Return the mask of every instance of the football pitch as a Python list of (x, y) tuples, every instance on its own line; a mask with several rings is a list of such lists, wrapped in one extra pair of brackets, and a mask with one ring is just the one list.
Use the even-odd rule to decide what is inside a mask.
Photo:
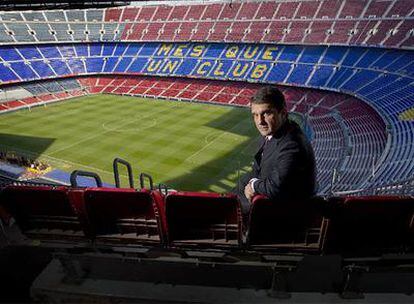
[[(143, 172), (151, 175), (156, 183), (164, 183), (177, 190), (185, 190), (227, 192), (235, 185), (239, 176), (249, 169), (256, 146), (257, 134), (248, 109), (208, 104), (149, 99), (144, 98), (102, 94), (71, 99), (66, 101), (0, 115), (0, 149), (4, 151), (12, 151), (45, 161), (55, 169), (60, 169), (69, 173), (77, 169), (95, 172), (106, 182), (114, 184), (112, 165), (113, 158), (119, 157), (131, 163), (134, 174), (135, 187), (138, 187), (138, 175)], [(127, 186), (126, 171), (122, 166), (120, 171), (123, 181), (123, 185)]]

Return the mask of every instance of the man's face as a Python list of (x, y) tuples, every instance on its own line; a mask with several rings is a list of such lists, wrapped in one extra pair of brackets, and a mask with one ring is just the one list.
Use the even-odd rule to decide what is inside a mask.
[(270, 104), (251, 104), (251, 112), (256, 126), (261, 135), (264, 136), (273, 135), (280, 127), (286, 119), (287, 113), (285, 109), (284, 109), (279, 112), (276, 108), (272, 108)]

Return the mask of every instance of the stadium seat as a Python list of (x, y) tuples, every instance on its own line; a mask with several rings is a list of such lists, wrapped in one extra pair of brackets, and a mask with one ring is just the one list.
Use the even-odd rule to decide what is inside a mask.
[(83, 198), (85, 206), (85, 210), (91, 227), (91, 234), (96, 243), (109, 244), (117, 244), (140, 245), (146, 244), (161, 245), (163, 241), (162, 223), (160, 217), (159, 206), (162, 202), (162, 197), (147, 190), (138, 191), (130, 188), (88, 188), (84, 190)]
[(235, 195), (222, 195), (213, 193), (185, 192), (169, 193), (165, 200), (165, 206), (166, 218), (168, 229), (167, 238), (169, 246), (176, 247), (206, 248), (240, 248), (242, 243), (242, 228), (240, 204)]
[(68, 188), (64, 187), (42, 186), (8, 186), (1, 192), (1, 203), (7, 211), (13, 216), (22, 232), (24, 234), (31, 239), (48, 240), (56, 242), (75, 241), (86, 241), (87, 237), (85, 233), (85, 221), (80, 210), (70, 202), (68, 195)]
[(261, 195), (254, 197), (249, 217), (246, 244), (248, 249), (270, 251), (281, 251), (322, 252), (324, 245), (325, 238), (329, 223), (328, 219), (324, 217), (324, 213), (326, 205), (325, 198), (317, 197), (302, 201), (282, 202), (273, 201)]
[(328, 252), (340, 252), (346, 255), (354, 256), (371, 255), (380, 255), (384, 253), (400, 253), (413, 251), (414, 239), (414, 198), (410, 197), (390, 196), (366, 196), (360, 197), (330, 198), (330, 204), (333, 208), (330, 229), (328, 233), (326, 245)]

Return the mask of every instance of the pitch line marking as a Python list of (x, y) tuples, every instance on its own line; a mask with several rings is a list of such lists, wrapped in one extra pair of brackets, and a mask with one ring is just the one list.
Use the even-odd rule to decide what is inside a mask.
[[(109, 130), (108, 130), (103, 127), (105, 131), (95, 133), (90, 136), (87, 136), (74, 143), (55, 150), (50, 152), (48, 155), (51, 155), (60, 152), (77, 145), (83, 142), (93, 139), (109, 132), (116, 132), (116, 130), (131, 123), (135, 121), (137, 117), (136, 116), (132, 117), (133, 121), (128, 120), (123, 123), (122, 123), (116, 128)], [(151, 113), (153, 114), (140, 116), (140, 118), (145, 118), (150, 117), (159, 113)], [(165, 111), (160, 111), (163, 112)]]
[[(141, 127), (135, 127), (123, 129), (113, 128), (113, 129), (107, 126), (107, 124), (111, 124), (112, 123), (116, 121), (111, 121), (103, 123), (102, 126), (103, 129), (112, 132), (126, 133), (131, 132), (137, 132), (152, 128), (156, 126), (157, 124), (157, 119), (153, 118), (151, 123), (145, 126), (145, 125)], [(135, 117), (135, 120), (130, 123), (139, 122), (139, 119), (142, 119), (146, 117), (138, 116), (140, 117)]]
[(197, 155), (208, 147), (217, 140), (225, 135), (235, 135), (231, 132), (229, 132), (229, 131), (234, 129), (242, 123), (245, 121), (241, 120), (236, 124), (228, 131), (224, 131), (223, 133), (216, 137), (208, 143), (202, 147), (194, 153), (185, 159), (184, 162), (190, 161), (193, 157)]
[[(101, 132), (95, 133), (93, 135), (85, 137), (74, 143), (56, 150), (52, 151), (48, 154), (49, 156), (58, 152), (64, 151), (65, 150), (69, 148), (77, 145), (83, 142), (97, 137), (106, 133), (115, 131), (117, 128), (113, 129), (115, 130), (105, 130)], [(77, 112), (81, 110), (80, 106), (79, 108), (75, 108), (68, 111), (70, 111)], [(129, 120), (128, 120), (124, 123), (119, 125), (119, 127), (129, 124)], [(134, 115), (133, 119), (135, 120), (136, 118)], [(146, 118), (146, 116), (143, 116), (143, 118)], [(152, 116), (150, 115), (149, 115), (147, 116)]]

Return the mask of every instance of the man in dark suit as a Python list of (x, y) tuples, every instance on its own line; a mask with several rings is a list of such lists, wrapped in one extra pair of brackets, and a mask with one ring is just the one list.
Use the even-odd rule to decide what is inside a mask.
[(248, 215), (252, 199), (257, 194), (262, 194), (275, 201), (284, 201), (308, 198), (315, 194), (316, 182), (316, 168), (314, 154), (312, 147), (298, 125), (294, 122), (289, 120), (284, 96), (277, 88), (268, 86), (259, 89), (251, 99), (251, 111), (256, 127), (262, 136), (258, 150), (254, 157), (252, 171), (240, 180), (237, 192), (242, 205), (243, 214)]

